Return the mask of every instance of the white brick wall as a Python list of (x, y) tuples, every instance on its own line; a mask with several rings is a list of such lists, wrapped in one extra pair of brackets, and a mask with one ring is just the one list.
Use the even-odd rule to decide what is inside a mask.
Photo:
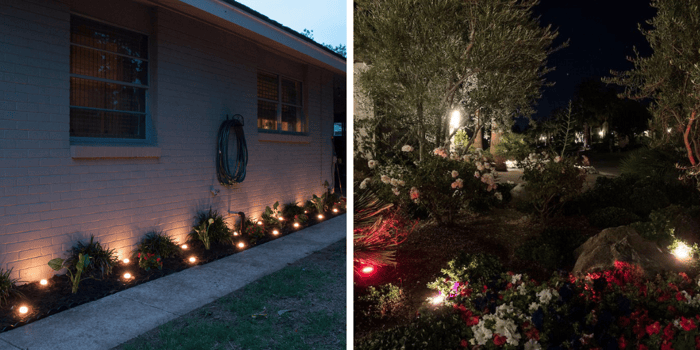
[[(13, 275), (27, 282), (51, 275), (47, 264), (50, 259), (62, 256), (78, 240), (94, 235), (99, 241), (125, 255), (148, 230), (161, 229), (181, 240), (189, 230), (196, 212), (211, 207), (222, 213), (243, 211), (248, 216), (259, 216), (267, 205), (305, 200), (323, 191), (322, 182), (331, 180), (331, 141), (333, 117), (332, 72), (292, 59), (240, 36), (162, 9), (147, 9), (133, 3), (125, 4), (133, 11), (141, 11), (136, 17), (151, 18), (151, 83), (150, 100), (157, 137), (156, 146), (161, 148), (160, 158), (115, 158), (93, 159), (71, 158), (69, 132), (69, 35), (71, 6), (81, 6), (79, 2), (48, 0), (11, 0), (0, 3), (0, 123), (0, 268), (13, 269)], [(305, 109), (309, 119), (310, 143), (260, 142), (257, 130), (256, 77), (258, 68), (302, 80), (305, 93)], [(245, 121), (245, 134), (250, 152), (246, 180), (231, 190), (219, 185), (215, 173), (216, 140), (218, 128), (226, 115), (243, 114)], [(214, 198), (210, 193), (211, 186), (222, 191)], [(79, 12), (91, 11), (86, 2)], [(109, 20), (117, 20), (112, 11)], [(99, 19), (100, 13), (88, 14)]]

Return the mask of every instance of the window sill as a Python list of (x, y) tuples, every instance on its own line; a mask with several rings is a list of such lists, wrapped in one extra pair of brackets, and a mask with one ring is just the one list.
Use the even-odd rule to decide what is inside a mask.
[(258, 132), (258, 141), (263, 142), (291, 143), (305, 144), (309, 144), (311, 141), (311, 136), (305, 135), (283, 134), (264, 132)]
[(74, 145), (70, 146), (71, 157), (75, 159), (86, 158), (161, 158), (161, 147), (145, 147), (123, 146), (96, 146)]

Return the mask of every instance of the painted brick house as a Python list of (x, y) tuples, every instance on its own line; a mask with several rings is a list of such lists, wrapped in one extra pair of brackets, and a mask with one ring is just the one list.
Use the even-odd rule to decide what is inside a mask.
[[(191, 227), (195, 213), (212, 207), (233, 223), (236, 217), (227, 213), (243, 211), (247, 216), (258, 216), (272, 203), (300, 202), (325, 192), (324, 182), (333, 183), (332, 142), (334, 115), (334, 84), (346, 84), (346, 59), (232, 0), (2, 0), (0, 10), (0, 268), (13, 268), (13, 276), (27, 282), (50, 276), (49, 260), (63, 255), (78, 240), (92, 236), (124, 258), (147, 231), (159, 229), (182, 241)], [(222, 121), (235, 114), (242, 114), (249, 158), (245, 180), (231, 187), (220, 186), (216, 174), (217, 134)]]

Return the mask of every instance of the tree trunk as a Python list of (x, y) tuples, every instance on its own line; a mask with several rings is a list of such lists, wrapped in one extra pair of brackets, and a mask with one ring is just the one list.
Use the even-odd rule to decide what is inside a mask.
[(474, 147), (477, 148), (483, 149), (483, 130), (479, 125), (477, 128), (478, 130), (475, 136), (474, 137)]
[(696, 111), (692, 111), (691, 117), (684, 133), (684, 141), (688, 156), (692, 166), (696, 166), (698, 164), (697, 163), (693, 155), (693, 151), (690, 144), (689, 140), (689, 136), (693, 122), (694, 122), (696, 115)]
[(419, 122), (419, 161), (423, 160), (425, 140), (425, 127), (423, 119), (423, 108), (422, 103), (419, 102), (417, 108), (417, 114)]
[(492, 127), (491, 132), (490, 153), (494, 156), (495, 166), (495, 170), (500, 171), (507, 171), (507, 168), (505, 164), (506, 159), (502, 156), (496, 155), (496, 149), (497, 145), (501, 142), (501, 138), (504, 133), (494, 124)]
[(591, 136), (591, 132), (590, 130), (591, 128), (589, 124), (588, 123), (584, 123), (583, 130), (584, 128), (584, 148), (586, 149), (590, 147)]

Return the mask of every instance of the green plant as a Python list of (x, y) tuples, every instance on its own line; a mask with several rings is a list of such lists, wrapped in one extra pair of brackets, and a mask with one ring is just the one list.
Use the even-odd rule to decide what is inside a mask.
[(286, 218), (292, 218), (296, 216), (297, 215), (304, 214), (304, 208), (301, 206), (296, 202), (291, 202), (283, 205), (282, 212), (282, 216)]
[(134, 253), (135, 254), (139, 253), (146, 254), (151, 253), (166, 258), (175, 256), (180, 249), (173, 239), (161, 231), (152, 231), (147, 233), (138, 245)]
[(325, 212), (327, 208), (328, 197), (327, 193), (323, 193), (321, 197), (320, 197), (315, 194), (314, 194), (312, 199), (311, 200), (317, 213), (321, 214)]
[(158, 255), (151, 253), (138, 253), (137, 256), (139, 267), (143, 268), (145, 271), (149, 271), (151, 268), (155, 268), (162, 269), (163, 265), (163, 262), (160, 255)]
[(377, 317), (379, 318), (384, 317), (392, 312), (400, 303), (403, 297), (403, 293), (401, 288), (390, 283), (376, 287), (370, 286), (367, 291), (367, 294), (358, 298), (361, 301), (369, 302), (372, 305), (366, 310), (364, 310), (365, 315), (372, 317)]
[(676, 163), (680, 162), (683, 158), (676, 150), (670, 147), (657, 147), (655, 148), (643, 147), (633, 151), (621, 161), (620, 168), (621, 173), (641, 178), (649, 176), (666, 180), (667, 181), (672, 181), (677, 179), (679, 172), (675, 167)]
[(620, 226), (627, 225), (640, 220), (640, 217), (623, 208), (615, 207), (607, 207), (596, 210), (590, 215), (589, 220), (592, 225), (601, 228), (615, 227)]
[(547, 155), (536, 154), (532, 153), (524, 162), (524, 170), (522, 178), (526, 183), (526, 189), (530, 198), (530, 202), (540, 215), (541, 220), (545, 220), (559, 213), (565, 204), (581, 193), (585, 179), (585, 172), (575, 167), (574, 161), (570, 158), (563, 158), (558, 156), (552, 159)]
[(209, 250), (211, 241), (210, 239), (209, 230), (214, 222), (214, 218), (209, 218), (208, 220), (203, 222), (198, 226), (195, 227), (194, 230), (196, 233), (199, 240), (203, 243), (206, 250)]
[(255, 217), (246, 219), (244, 234), (249, 238), (251, 244), (256, 244), (257, 240), (265, 236), (265, 225), (259, 225), (258, 222), (259, 222)]
[(456, 258), (448, 262), (448, 267), (441, 270), (442, 275), (435, 281), (427, 284), (429, 288), (436, 290), (445, 295), (454, 294), (454, 282), (468, 280), (472, 281), (478, 286), (488, 283), (489, 280), (500, 275), (504, 269), (498, 257), (487, 253), (479, 253), (473, 254), (461, 252)]
[(585, 242), (586, 237), (582, 235), (578, 230), (566, 227), (549, 227), (541, 232), (539, 236), (528, 240), (515, 250), (516, 256), (523, 260), (536, 262), (545, 267), (552, 270), (565, 267), (574, 263), (574, 258), (573, 251)]
[(533, 152), (534, 148), (530, 144), (526, 142), (524, 134), (511, 133), (504, 133), (499, 143), (495, 146), (496, 155), (509, 159), (511, 159), (519, 162), (527, 158), (529, 154)]
[[(55, 271), (59, 271), (64, 268), (66, 268), (68, 276), (71, 281), (72, 285), (72, 292), (73, 294), (77, 293), (78, 288), (81, 281), (85, 279), (81, 278), (83, 272), (87, 269), (90, 264), (91, 257), (89, 255), (85, 255), (81, 253), (78, 253), (78, 258), (76, 262), (70, 263), (66, 260), (60, 258), (56, 258), (49, 261), (48, 265)], [(70, 269), (75, 268), (75, 273)]]
[(86, 244), (80, 241), (68, 251), (68, 257), (65, 262), (69, 266), (74, 266), (79, 263), (80, 255), (86, 255), (90, 257), (91, 263), (85, 266), (84, 272), (92, 276), (99, 273), (100, 278), (104, 278), (104, 276), (111, 274), (113, 267), (119, 263), (115, 249), (106, 249), (98, 242), (94, 240), (94, 236), (91, 234), (90, 241)]
[(16, 284), (19, 280), (10, 277), (13, 267), (8, 270), (0, 269), (0, 306), (4, 305), (8, 300), (11, 295), (23, 295), (17, 288)]
[(670, 201), (663, 191), (657, 188), (644, 186), (646, 187), (635, 187), (629, 199), (633, 211), (638, 215), (646, 217), (654, 210), (660, 209), (670, 205)]
[(268, 205), (265, 209), (261, 217), (263, 221), (266, 225), (275, 225), (279, 224), (280, 220), (279, 219), (281, 215), (281, 211), (279, 207), (279, 203), (280, 202), (276, 201), (271, 209)]
[[(201, 211), (195, 218), (195, 224), (192, 231), (188, 235), (188, 239), (192, 241), (200, 240), (200, 234), (202, 229), (208, 230), (202, 235), (202, 237), (206, 236), (210, 243), (229, 244), (233, 241), (233, 231), (229, 228), (224, 219), (218, 212), (210, 208), (207, 212)], [(212, 219), (213, 223), (210, 223), (210, 219)]]

